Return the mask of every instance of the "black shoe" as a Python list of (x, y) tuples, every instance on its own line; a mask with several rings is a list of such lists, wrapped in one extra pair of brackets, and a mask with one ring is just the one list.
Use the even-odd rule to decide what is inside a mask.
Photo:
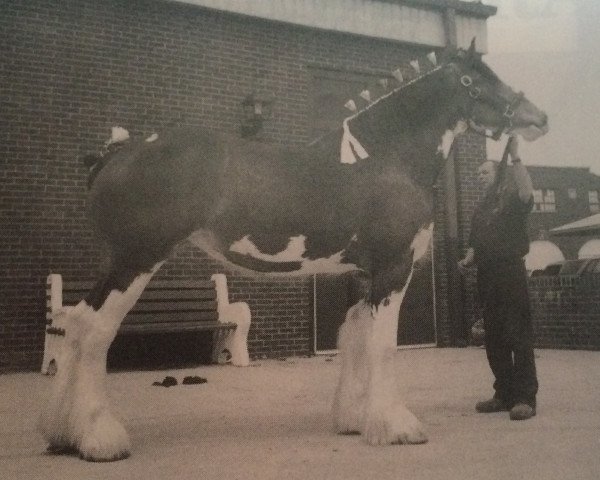
[(482, 413), (492, 413), (509, 410), (507, 404), (501, 399), (495, 398), (491, 398), (491, 399), (483, 401), (478, 402), (475, 407), (477, 412)]
[(202, 377), (196, 376), (185, 376), (182, 382), (183, 385), (200, 384), (207, 383), (207, 379)]
[(166, 376), (162, 382), (153, 382), (152, 386), (158, 386), (169, 387), (178, 385), (177, 379), (171, 376)]
[(510, 411), (510, 420), (526, 420), (536, 415), (536, 408), (527, 404), (523, 403), (517, 403)]

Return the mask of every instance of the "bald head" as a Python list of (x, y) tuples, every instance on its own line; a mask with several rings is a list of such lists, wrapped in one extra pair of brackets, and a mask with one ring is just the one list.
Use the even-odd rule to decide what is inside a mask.
[(482, 163), (478, 168), (478, 178), (479, 182), (485, 189), (489, 189), (493, 185), (496, 178), (497, 168), (497, 164), (494, 162), (489, 160)]

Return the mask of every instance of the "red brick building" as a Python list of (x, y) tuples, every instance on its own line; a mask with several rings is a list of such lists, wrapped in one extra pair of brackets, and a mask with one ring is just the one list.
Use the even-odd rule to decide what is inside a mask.
[(529, 220), (529, 231), (531, 240), (548, 240), (558, 246), (566, 259), (577, 259), (581, 248), (592, 240), (598, 239), (599, 235), (554, 236), (548, 232), (552, 229), (600, 212), (600, 177), (591, 172), (589, 168), (528, 166), (534, 187), (534, 208)]
[[(69, 279), (91, 279), (98, 270), (101, 254), (87, 226), (85, 212), (87, 171), (80, 158), (99, 149), (109, 135), (112, 126), (123, 126), (133, 135), (149, 135), (172, 124), (205, 125), (213, 129), (239, 132), (243, 115), (243, 102), (250, 94), (267, 102), (270, 107), (259, 136), (262, 141), (301, 146), (321, 130), (342, 119), (330, 107), (346, 94), (355, 93), (366, 79), (388, 74), (400, 64), (449, 44), (465, 45), (476, 35), (481, 52), (486, 49), (486, 19), (496, 11), (492, 6), (454, 0), (330, 0), (321, 4), (305, 0), (230, 2), (215, 0), (6, 0), (0, 3), (0, 99), (1, 225), (0, 234), (0, 371), (40, 368), (45, 328), (45, 276), (54, 271)], [(435, 344), (442, 346), (463, 342), (466, 330), (464, 310), (450, 270), (468, 235), (468, 219), (478, 197), (473, 188), (475, 166), (485, 157), (485, 144), (480, 137), (468, 136), (461, 140), (452, 174), (441, 180), (437, 192), (440, 207), (436, 219), (435, 252)], [(248, 301), (254, 316), (248, 344), (252, 355), (286, 356), (312, 353), (315, 344), (314, 279), (269, 280), (246, 277), (227, 271), (233, 299)], [(159, 274), (164, 278), (205, 278), (225, 268), (183, 243)]]

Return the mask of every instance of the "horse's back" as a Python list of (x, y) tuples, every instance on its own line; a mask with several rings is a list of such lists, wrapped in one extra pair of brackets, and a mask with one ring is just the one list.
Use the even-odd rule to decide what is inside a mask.
[(200, 128), (177, 128), (161, 134), (155, 140), (135, 139), (124, 144), (112, 154), (91, 187), (88, 204), (91, 221), (97, 231), (104, 239), (113, 244), (124, 244), (123, 248), (130, 248), (132, 244), (143, 244), (143, 237), (153, 237), (147, 243), (154, 241), (166, 246), (183, 238), (197, 225), (202, 225), (210, 216), (218, 197), (223, 177), (226, 139), (222, 136)]

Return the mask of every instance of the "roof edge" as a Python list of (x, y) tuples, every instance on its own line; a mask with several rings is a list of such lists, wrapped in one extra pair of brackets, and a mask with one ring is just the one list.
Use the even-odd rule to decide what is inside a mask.
[(483, 4), (480, 0), (476, 2), (469, 2), (461, 0), (377, 0), (383, 2), (406, 4), (404, 5), (439, 10), (444, 10), (448, 8), (452, 8), (458, 13), (465, 14), (482, 18), (488, 18), (496, 14), (498, 9), (494, 6)]

